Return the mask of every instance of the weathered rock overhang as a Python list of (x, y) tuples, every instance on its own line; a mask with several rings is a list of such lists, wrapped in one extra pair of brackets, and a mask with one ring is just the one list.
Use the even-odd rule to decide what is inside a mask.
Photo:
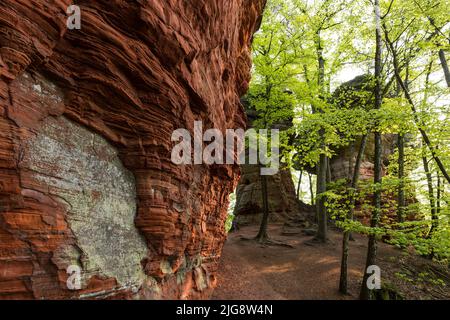
[[(215, 276), (225, 236), (224, 226), (229, 195), (237, 183), (238, 166), (177, 166), (170, 161), (172, 131), (179, 128), (192, 129), (195, 120), (202, 120), (205, 127), (224, 129), (245, 127), (245, 115), (238, 99), (247, 89), (249, 80), (251, 38), (259, 23), (265, 0), (151, 1), (77, 1), (82, 13), (81, 30), (67, 30), (65, 11), (72, 1), (28, 1), (5, 0), (0, 3), (0, 298), (60, 299), (65, 298), (178, 298), (187, 299), (208, 297), (215, 285)], [(68, 265), (78, 265), (82, 270), (81, 289), (72, 291), (66, 286)]]

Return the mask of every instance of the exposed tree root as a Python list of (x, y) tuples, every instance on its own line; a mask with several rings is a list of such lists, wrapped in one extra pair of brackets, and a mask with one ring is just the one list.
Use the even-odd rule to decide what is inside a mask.
[(268, 247), (269, 246), (277, 246), (289, 248), (293, 249), (295, 247), (287, 243), (281, 241), (273, 240), (267, 237), (256, 237), (250, 238), (242, 236), (239, 238), (244, 241), (252, 241), (264, 246)]
[(328, 239), (324, 242), (323, 240), (316, 237), (313, 238), (304, 242), (305, 245), (310, 246), (325, 245), (330, 243), (330, 240)]

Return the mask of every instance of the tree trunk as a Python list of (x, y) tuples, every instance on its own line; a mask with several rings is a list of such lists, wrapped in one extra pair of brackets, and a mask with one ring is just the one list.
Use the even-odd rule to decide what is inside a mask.
[(443, 193), (442, 187), (441, 178), (439, 174), (438, 172), (437, 177), (437, 203), (436, 201), (437, 212), (438, 218), (441, 212), (441, 207), (442, 191)]
[[(376, 186), (374, 197), (374, 207), (371, 219), (371, 228), (376, 228), (380, 219), (381, 209), (381, 199), (382, 167), (382, 144), (381, 133), (377, 125), (375, 133), (375, 144), (374, 167), (374, 182)], [(381, 24), (380, 0), (375, 0), (376, 34), (375, 76), (376, 83), (375, 94), (375, 109), (377, 110), (381, 109), (383, 97), (382, 94), (382, 47)], [(367, 283), (369, 276), (367, 272), (368, 267), (375, 265), (377, 254), (377, 242), (376, 237), (372, 232), (369, 236), (368, 250), (367, 254), (366, 267), (364, 271), (364, 276), (360, 294), (360, 300), (370, 300), (372, 295)]]
[(312, 175), (308, 173), (309, 179), (310, 191), (311, 201), (311, 205), (315, 206), (315, 198), (313, 185), (312, 180)]
[(259, 232), (256, 238), (258, 240), (262, 242), (268, 239), (267, 230), (268, 226), (269, 214), (268, 195), (267, 186), (267, 178), (265, 175), (261, 175), (261, 187), (263, 206), (263, 215), (261, 223)]
[(437, 213), (436, 200), (434, 194), (434, 190), (433, 183), (432, 174), (430, 170), (428, 160), (425, 154), (425, 152), (422, 157), (425, 174), (426, 174), (428, 190), (428, 194), (430, 205), (431, 210), (432, 224), (428, 237), (431, 237), (434, 231), (437, 226), (437, 219), (438, 221)]
[[(363, 156), (367, 145), (368, 134), (363, 136), (355, 164), (350, 187), (350, 205), (348, 217), (349, 220), (353, 220), (354, 213), (354, 209), (356, 201), (355, 192), (356, 194), (360, 174), (360, 170)], [(343, 239), (343, 243), (341, 265), (341, 271), (340, 278), (339, 291), (344, 294), (348, 294), (348, 264), (349, 248), (349, 244), (351, 233), (350, 231), (344, 231)]]
[[(354, 169), (353, 156), (350, 156), (349, 159), (349, 166), (347, 176), (348, 183), (351, 183), (353, 174), (354, 174)], [(354, 155), (356, 146), (355, 148), (356, 141), (353, 141), (350, 146), (350, 155)]]
[[(328, 160), (326, 154), (321, 154), (317, 170), (317, 194), (316, 192), (317, 200), (317, 207), (318, 230), (315, 238), (321, 242), (327, 242), (327, 212), (325, 204), (326, 200), (324, 194), (327, 190), (327, 180)], [(325, 72), (325, 62), (321, 40), (321, 32), (319, 29), (316, 34), (316, 46), (318, 62), (318, 84), (322, 99), (324, 98)], [(321, 148), (325, 149), (325, 133), (324, 129), (320, 129), (321, 144)], [(323, 112), (321, 109), (319, 112)]]
[[(381, 135), (378, 131), (375, 134), (375, 177), (374, 181), (377, 185), (374, 197), (373, 209), (371, 221), (371, 228), (376, 228), (378, 225), (381, 213), (381, 184), (382, 180), (381, 175)], [(369, 276), (366, 271), (369, 267), (376, 264), (377, 252), (377, 242), (375, 234), (370, 234), (369, 237), (367, 257), (366, 262), (366, 266), (361, 290), (360, 295), (360, 300), (369, 300), (372, 298), (370, 290), (367, 285), (367, 281)]]
[(389, 36), (388, 32), (385, 27), (386, 40), (388, 44), (393, 57), (394, 70), (395, 76), (402, 89), (407, 100), (411, 107), (414, 116), (414, 120), (423, 139), (423, 140), (431, 152), (432, 156), (440, 170), (443, 175), (449, 184), (450, 182), (450, 176), (441, 160), (437, 154), (435, 147), (433, 146), (429, 137), (426, 131), (422, 128), (422, 124), (419, 118), (418, 113), (413, 100), (410, 94), (408, 89), (402, 79), (400, 73), (400, 69), (397, 54), (394, 47), (393, 43), (389, 40)]
[[(405, 137), (403, 133), (399, 133), (397, 142), (398, 146), (398, 175), (399, 181), (397, 203), (397, 219), (399, 223), (403, 223), (405, 219), (406, 202), (405, 195)], [(409, 59), (406, 63), (406, 72), (404, 84), (409, 91), (410, 62)], [(401, 85), (397, 80), (397, 90), (396, 94), (399, 98), (402, 92)], [(428, 73), (427, 78), (427, 87), (428, 85), (428, 80), (430, 72), (431, 72), (432, 64), (430, 64)], [(427, 99), (425, 96), (425, 100)]]
[(327, 163), (327, 158), (325, 154), (321, 154), (318, 168), (317, 181), (317, 206), (318, 230), (315, 238), (321, 242), (327, 242), (327, 215), (325, 203), (326, 201), (324, 195), (326, 191)]
[(447, 84), (447, 85), (450, 89), (450, 71), (445, 54), (444, 50), (442, 48), (439, 52), (439, 56), (440, 60), (444, 73)]
[(303, 173), (303, 171), (300, 171), (299, 180), (297, 188), (297, 199), (301, 199), (301, 193), (300, 195), (301, 189), (301, 185)]
[(398, 222), (402, 223), (405, 219), (405, 210), (406, 206), (405, 195), (405, 182), (404, 184), (405, 172), (404, 174), (405, 169), (404, 162), (405, 162), (404, 145), (405, 139), (403, 134), (398, 134), (398, 150), (399, 154), (398, 159), (398, 176), (399, 180), (398, 193), (398, 206), (397, 210)]
[[(440, 49), (438, 53), (441, 64), (444, 74), (447, 85), (450, 89), (450, 72), (445, 53), (444, 49)], [(434, 34), (436, 35), (441, 33), (442, 34), (441, 28), (437, 27), (435, 20), (431, 17), (429, 16), (427, 17), (431, 24), (434, 26), (435, 30)], [(448, 39), (450, 45), (450, 36)]]
[(331, 167), (330, 163), (330, 159), (328, 156), (327, 159), (327, 175), (326, 179), (328, 185), (329, 182), (330, 184), (332, 180)]

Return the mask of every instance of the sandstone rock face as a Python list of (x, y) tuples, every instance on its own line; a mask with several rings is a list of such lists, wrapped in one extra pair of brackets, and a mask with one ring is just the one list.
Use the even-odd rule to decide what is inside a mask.
[[(367, 74), (356, 77), (337, 88), (333, 94), (334, 103), (341, 108), (360, 108), (366, 110), (370, 110), (373, 108), (374, 98), (372, 93), (374, 89), (373, 84), (373, 75)], [(361, 144), (362, 136), (349, 146), (336, 150), (336, 154), (330, 161), (332, 180), (347, 179), (352, 180), (354, 167)], [(375, 142), (373, 132), (368, 138), (360, 169), (360, 179), (363, 180), (373, 179), (374, 175), (374, 165), (373, 161), (375, 152)], [(384, 134), (382, 137), (382, 150), (383, 170), (385, 171), (386, 167), (389, 163), (391, 155), (395, 152), (396, 144), (396, 135), (390, 134)], [(393, 97), (397, 94), (393, 92)]]
[[(340, 179), (345, 179), (352, 180), (354, 167), (361, 143), (361, 137), (355, 143), (347, 147), (340, 149), (334, 157), (332, 157), (330, 161), (332, 181), (336, 181)], [(374, 136), (372, 133), (368, 138), (360, 170), (360, 179), (363, 180), (373, 179), (374, 175), (374, 163), (373, 163), (375, 148), (375, 143)], [(386, 134), (382, 136), (383, 158), (383, 176), (386, 172), (386, 167), (390, 160), (390, 156), (395, 152), (396, 144), (396, 136), (392, 134)]]
[[(249, 79), (251, 38), (258, 26), (265, 0), (143, 1), (126, 2), (118, 0), (79, 1), (81, 12), (81, 30), (68, 30), (66, 10), (72, 1), (37, 0), (33, 1), (3, 0), (0, 4), (0, 299), (41, 298), (185, 299), (208, 298), (215, 285), (215, 274), (226, 234), (224, 229), (228, 199), (239, 178), (239, 166), (177, 166), (171, 162), (172, 131), (181, 127), (192, 131), (195, 120), (202, 120), (205, 128), (232, 129), (245, 127), (245, 115), (238, 98), (247, 90)], [(71, 291), (67, 285), (69, 265), (81, 269), (81, 288)]]
[(104, 276), (116, 279), (119, 285), (126, 285), (137, 289), (145, 275), (139, 262), (146, 257), (147, 248), (144, 238), (133, 225), (136, 214), (136, 186), (133, 174), (124, 168), (117, 155), (117, 151), (100, 136), (62, 117), (49, 117), (43, 121), (37, 135), (27, 141), (27, 145), (23, 147), (24, 157), (20, 164), (20, 168), (27, 173), (36, 184), (48, 187), (45, 193), (56, 202), (63, 204), (67, 216), (66, 219), (76, 240), (76, 245), (62, 247), (54, 254), (62, 261), (70, 262), (70, 265), (80, 265), (83, 271), (81, 275), (86, 282), (100, 271)]
[[(275, 175), (271, 176), (267, 176), (268, 192), (268, 198), (270, 214), (269, 219), (273, 222), (285, 222), (291, 219), (295, 219), (299, 214), (303, 214), (312, 211), (313, 207), (303, 204), (297, 199), (296, 190), (291, 174), (289, 170), (281, 170)], [(260, 167), (256, 165), (241, 165), (242, 175), (236, 190), (237, 198), (234, 213), (238, 224), (260, 224), (262, 217), (262, 199), (261, 184)]]

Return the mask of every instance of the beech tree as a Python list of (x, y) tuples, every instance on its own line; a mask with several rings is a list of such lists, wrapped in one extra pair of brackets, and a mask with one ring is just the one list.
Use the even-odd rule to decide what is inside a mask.
[[(374, 93), (375, 97), (375, 110), (380, 110), (383, 102), (382, 83), (382, 20), (380, 4), (380, 0), (375, 0), (374, 4), (376, 35), (375, 73), (375, 89)], [(374, 183), (376, 184), (376, 188), (374, 196), (374, 207), (371, 220), (371, 228), (377, 228), (381, 213), (381, 194), (382, 172), (382, 148), (381, 133), (379, 128), (375, 128), (375, 147), (374, 170)], [(367, 270), (369, 266), (375, 265), (377, 253), (376, 234), (370, 234), (369, 239), (367, 256), (366, 269)], [(370, 299), (370, 289), (368, 288), (367, 281), (369, 274), (365, 271), (360, 296), (361, 299)], [(379, 126), (376, 122), (375, 127)]]
[[(368, 237), (366, 264), (360, 290), (360, 299), (372, 299), (374, 292), (367, 285), (369, 275), (365, 271), (377, 263), (378, 242), (382, 240), (401, 249), (411, 247), (426, 258), (444, 262), (450, 260), (450, 225), (449, 218), (450, 126), (448, 53), (450, 45), (450, 20), (447, 13), (450, 1), (414, 0), (397, 1), (393, 0), (315, 1), (299, 0), (279, 1), (271, 1), (261, 32), (255, 37), (255, 73), (249, 95), (259, 113), (257, 125), (267, 128), (284, 122), (283, 159), (287, 166), (293, 166), (309, 177), (312, 203), (316, 205), (317, 241), (326, 242), (330, 220), (343, 231), (342, 253), (339, 289), (342, 293), (348, 293), (348, 272), (351, 250), (350, 239), (352, 234), (361, 234)], [(330, 162), (340, 150), (350, 150), (347, 179), (335, 180)], [(361, 178), (362, 163), (366, 161), (373, 163), (373, 179)], [(392, 150), (383, 150), (383, 140), (388, 136), (395, 136)], [(366, 225), (357, 217), (362, 214), (370, 214), (370, 224)], [(312, 189), (312, 173), (318, 174), (315, 195)], [(343, 71), (354, 74), (345, 81), (341, 79)]]
[[(281, 153), (288, 144), (289, 131), (293, 117), (293, 110), (296, 103), (296, 97), (289, 88), (297, 85), (298, 81), (295, 77), (298, 73), (297, 64), (298, 57), (294, 47), (296, 42), (301, 37), (300, 33), (293, 38), (288, 37), (287, 32), (289, 21), (286, 14), (288, 9), (285, 3), (279, 0), (268, 2), (264, 17), (264, 23), (261, 29), (255, 36), (253, 45), (254, 59), (254, 75), (247, 98), (249, 111), (254, 114), (252, 126), (259, 129), (269, 129), (274, 128), (281, 129)], [(256, 238), (260, 243), (273, 244), (281, 244), (269, 239), (267, 230), (270, 214), (267, 185), (267, 177), (262, 175), (260, 179), (262, 202), (262, 218), (259, 232)]]

